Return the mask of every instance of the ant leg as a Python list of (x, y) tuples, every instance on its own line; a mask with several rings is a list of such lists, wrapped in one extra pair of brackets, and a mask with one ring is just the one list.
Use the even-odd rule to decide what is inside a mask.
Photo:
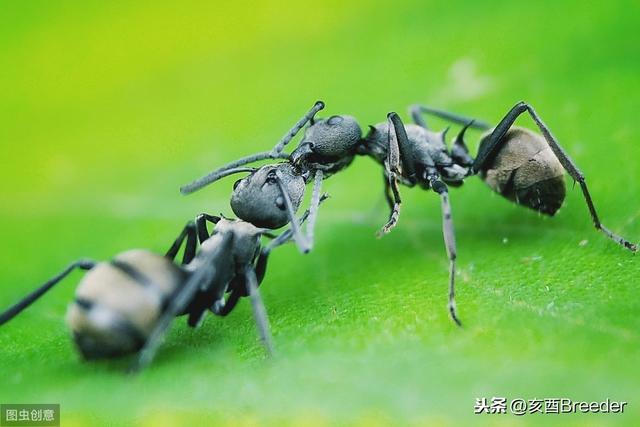
[(274, 156), (279, 155), (287, 144), (291, 141), (307, 122), (311, 122), (313, 124), (314, 117), (316, 113), (324, 108), (325, 106), (324, 102), (318, 100), (311, 109), (285, 134), (272, 150), (270, 153)]
[(466, 125), (473, 121), (473, 123), (470, 127), (481, 130), (487, 130), (492, 127), (489, 123), (476, 119), (472, 119), (450, 112), (416, 104), (410, 107), (410, 113), (413, 119), (414, 123), (424, 128), (429, 129), (421, 114), (429, 114), (459, 125)]
[(383, 171), (384, 193), (385, 199), (391, 211), (392, 210), (394, 209), (394, 201), (392, 197), (391, 191), (391, 187), (389, 182), (389, 178), (387, 175), (386, 171)]
[(75, 262), (66, 267), (63, 271), (26, 296), (20, 301), (0, 314), (0, 325), (2, 325), (10, 320), (32, 304), (59, 282), (71, 273), (74, 269), (78, 268), (84, 270), (89, 270), (95, 266), (96, 262), (89, 260), (82, 259)]
[[(268, 257), (272, 250), (288, 242), (292, 238), (293, 234), (292, 229), (290, 228), (279, 235), (263, 248), (256, 263), (255, 269), (259, 284), (261, 283), (265, 275)], [(310, 215), (310, 209), (307, 209), (300, 218), (299, 221), (302, 226)], [(325, 193), (319, 198), (319, 204), (323, 203), (329, 196)]]
[(313, 246), (314, 240), (314, 231), (317, 218), (318, 212), (321, 196), (321, 189), (323, 177), (323, 172), (320, 170), (316, 170), (314, 178), (314, 183), (310, 205), (308, 218), (308, 222), (306, 228), (307, 233), (306, 234), (309, 250), (311, 250)]
[(384, 171), (388, 181), (387, 188), (391, 188), (393, 199), (390, 216), (388, 221), (377, 234), (379, 237), (390, 232), (397, 224), (400, 212), (401, 202), (397, 176), (404, 172), (411, 180), (415, 175), (415, 169), (413, 161), (413, 153), (403, 123), (397, 114), (392, 112), (388, 114), (388, 144), (389, 146), (387, 158), (384, 163), (385, 170)]
[[(257, 279), (258, 287), (262, 282), (266, 272), (268, 258), (270, 253), (274, 248), (286, 243), (291, 239), (292, 235), (291, 229), (288, 229), (278, 236), (274, 236), (274, 239), (261, 251), (254, 268)], [(226, 316), (235, 308), (241, 296), (247, 296), (247, 290), (246, 279), (242, 277), (243, 280), (232, 284), (233, 288), (224, 305), (216, 314), (222, 316)], [(301, 219), (301, 224), (305, 221), (309, 211), (307, 210)]]
[(261, 250), (260, 254), (256, 262), (255, 267), (258, 283), (260, 284), (264, 278), (266, 271), (268, 258), (270, 254), (273, 249), (286, 243), (290, 240), (293, 234), (291, 230), (292, 229), (288, 229), (273, 240)]
[(388, 189), (391, 188), (393, 199), (394, 200), (388, 199), (391, 203), (390, 208), (391, 210), (388, 222), (377, 232), (377, 237), (381, 237), (385, 234), (389, 233), (397, 224), (399, 218), (401, 203), (402, 203), (399, 190), (397, 177), (395, 173), (390, 170), (386, 170), (387, 180), (386, 192), (388, 196)]
[(234, 289), (226, 300), (224, 305), (216, 314), (223, 317), (226, 316), (234, 309), (242, 295), (237, 289)]
[(177, 254), (186, 238), (186, 243), (183, 255), (182, 265), (190, 263), (195, 256), (196, 248), (196, 226), (193, 221), (189, 221), (185, 226), (165, 255), (165, 257), (173, 261), (177, 255)]
[(457, 252), (456, 247), (455, 235), (449, 198), (448, 189), (446, 185), (440, 181), (432, 181), (431, 185), (434, 191), (440, 195), (443, 223), (443, 235), (450, 266), (449, 269), (449, 282), (448, 305), (448, 310), (451, 318), (458, 326), (462, 326), (456, 312), (455, 295), (455, 277)]
[(622, 237), (612, 232), (601, 223), (586, 184), (585, 177), (572, 160), (559, 144), (547, 126), (537, 114), (532, 106), (524, 102), (519, 102), (510, 110), (496, 127), (488, 138), (488, 142), (485, 149), (479, 152), (473, 166), (474, 173), (482, 169), (489, 158), (499, 150), (504, 141), (504, 136), (519, 116), (525, 112), (528, 112), (540, 130), (546, 141), (564, 168), (574, 180), (578, 182), (581, 188), (583, 195), (591, 216), (594, 226), (609, 238), (625, 248), (637, 253), (638, 247)]
[[(290, 227), (278, 236), (272, 236), (273, 240), (265, 247), (261, 251), (255, 264), (254, 270), (257, 278), (257, 287), (261, 284), (264, 278), (266, 271), (268, 258), (271, 251), (277, 247), (287, 243), (291, 238), (293, 234)], [(224, 306), (216, 314), (223, 316), (228, 315), (236, 305), (240, 297), (246, 296), (247, 285), (243, 282), (238, 282), (230, 294)], [(310, 210), (308, 208), (299, 220), (301, 226), (306, 221), (310, 214)], [(323, 194), (319, 199), (319, 205), (328, 198), (328, 194)]]
[[(399, 152), (399, 161), (395, 158), (391, 166), (399, 166), (401, 161), (402, 169), (403, 167), (402, 173), (408, 180), (415, 181), (415, 168), (413, 154), (413, 149), (409, 140), (403, 123), (399, 116), (394, 112), (388, 113), (389, 129), (393, 128), (394, 131), (389, 134), (390, 147), (396, 147)], [(397, 169), (393, 171), (399, 174), (401, 170)], [(395, 140), (395, 144), (391, 143)]]
[(207, 222), (212, 222), (210, 223), (216, 224), (220, 221), (221, 217), (211, 215), (206, 213), (200, 213), (196, 218), (196, 228), (200, 242), (201, 244), (210, 237), (210, 235), (207, 226)]
[(197, 239), (201, 244), (210, 237), (206, 223), (208, 221), (216, 224), (221, 218), (205, 213), (201, 213), (196, 218), (196, 222), (190, 221), (186, 224), (184, 228), (165, 255), (169, 260), (174, 260), (182, 245), (186, 238), (186, 243), (183, 257), (182, 264), (185, 265), (191, 262), (195, 256), (197, 243)]
[(135, 372), (140, 370), (149, 365), (153, 359), (173, 319), (180, 313), (184, 312), (192, 301), (197, 292), (205, 287), (211, 288), (216, 285), (218, 269), (217, 266), (224, 262), (226, 264), (229, 260), (229, 250), (233, 240), (233, 235), (228, 235), (223, 241), (204, 257), (201, 266), (192, 273), (181, 288), (170, 300), (168, 305), (161, 315), (146, 341), (137, 358), (129, 368), (129, 372)]
[(308, 253), (310, 249), (310, 246), (305, 237), (302, 235), (298, 221), (298, 220), (295, 216), (295, 212), (291, 200), (287, 191), (280, 177), (276, 174), (275, 176), (276, 182), (280, 190), (282, 196), (285, 203), (285, 208), (289, 217), (290, 224), (294, 239), (299, 249), (303, 253)]
[(269, 323), (265, 307), (259, 292), (256, 273), (251, 265), (245, 270), (244, 274), (247, 290), (252, 306), (253, 313), (261, 340), (270, 356), (274, 353)]

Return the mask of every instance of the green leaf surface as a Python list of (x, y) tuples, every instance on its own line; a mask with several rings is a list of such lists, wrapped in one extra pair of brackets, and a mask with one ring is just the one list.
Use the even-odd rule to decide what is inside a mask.
[[(185, 223), (202, 211), (232, 215), (228, 203), (233, 177), (185, 198), (178, 187), (239, 156), (269, 149), (318, 98), (326, 101), (326, 114), (352, 114), (365, 126), (383, 121), (389, 111), (398, 111), (407, 122), (406, 106), (419, 102), (496, 122), (520, 99), (532, 104), (583, 171), (604, 224), (636, 242), (640, 239), (639, 155), (640, 55), (637, 39), (640, 11), (638, 2), (410, 2), (228, 2), (170, 1), (111, 3), (13, 1), (0, 3), (0, 164), (1, 308), (6, 307), (80, 257), (104, 260), (130, 247), (165, 251)], [(152, 366), (137, 377), (122, 374), (126, 361), (83, 363), (75, 353), (63, 316), (82, 273), (75, 273), (17, 319), (0, 328), (0, 403), (61, 403), (62, 425), (163, 425), (639, 425), (640, 304), (637, 299), (639, 259), (594, 231), (578, 187), (569, 192), (564, 206), (555, 218), (544, 218), (504, 200), (475, 177), (451, 193), (458, 247), (458, 310), (465, 327), (457, 328), (446, 316), (447, 261), (442, 239), (438, 197), (419, 189), (402, 188), (403, 204), (398, 228), (379, 240), (374, 234), (387, 218), (380, 168), (371, 159), (357, 158), (348, 170), (327, 180), (323, 188), (333, 196), (320, 209), (314, 251), (303, 257), (292, 244), (274, 252), (262, 290), (272, 325), (277, 355), (268, 360), (258, 341), (248, 301), (226, 318), (210, 317), (195, 331), (177, 319)], [(624, 414), (525, 415), (473, 415), (475, 399), (480, 398), (569, 398), (579, 401), (629, 401)], [(480, 134), (469, 131), (467, 141), (475, 153)], [(518, 123), (533, 127), (528, 117)]]

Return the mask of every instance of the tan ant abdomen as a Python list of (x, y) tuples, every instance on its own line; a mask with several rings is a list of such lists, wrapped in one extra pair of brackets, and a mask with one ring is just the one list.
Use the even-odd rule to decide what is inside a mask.
[[(482, 179), (495, 191), (508, 199), (542, 213), (553, 216), (561, 206), (566, 194), (563, 167), (543, 137), (525, 128), (513, 127), (505, 134), (506, 141), (499, 152), (487, 164), (479, 173)], [(481, 146), (486, 143), (491, 130), (482, 139)]]
[(140, 250), (131, 250), (118, 255), (110, 262), (99, 263), (84, 276), (77, 289), (75, 300), (69, 307), (66, 318), (68, 325), (72, 331), (77, 347), (85, 358), (90, 359), (120, 356), (140, 350), (156, 323), (167, 300), (182, 282), (184, 273), (167, 258), (148, 251)]

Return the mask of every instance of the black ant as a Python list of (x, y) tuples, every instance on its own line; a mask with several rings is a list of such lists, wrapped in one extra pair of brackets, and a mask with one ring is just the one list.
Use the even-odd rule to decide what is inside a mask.
[[(231, 202), (235, 213), (241, 218), (246, 219), (263, 208), (264, 201), (259, 197), (262, 188), (251, 183), (252, 177), (271, 170), (276, 176), (281, 168), (303, 178), (305, 183), (314, 178), (314, 193), (310, 210), (312, 214), (307, 230), (307, 237), (312, 236), (317, 210), (314, 200), (319, 193), (322, 179), (347, 167), (357, 155), (370, 156), (384, 167), (385, 197), (390, 207), (389, 219), (378, 234), (386, 234), (398, 223), (401, 201), (398, 183), (434, 191), (440, 196), (443, 221), (443, 234), (450, 265), (448, 309), (454, 323), (461, 325), (455, 306), (455, 263), (457, 254), (448, 187), (460, 187), (466, 178), (478, 174), (495, 191), (511, 200), (547, 215), (553, 215), (562, 205), (566, 192), (562, 170), (567, 170), (572, 178), (579, 182), (595, 226), (610, 238), (631, 251), (637, 251), (637, 246), (610, 231), (601, 224), (590, 196), (583, 176), (552, 135), (531, 106), (522, 102), (513, 107), (495, 128), (484, 122), (465, 118), (455, 114), (422, 106), (412, 106), (411, 113), (416, 125), (404, 125), (396, 113), (389, 113), (386, 121), (370, 127), (368, 134), (363, 138), (360, 126), (352, 116), (335, 115), (325, 120), (314, 120), (315, 114), (325, 106), (320, 100), (282, 139), (271, 151), (256, 154), (228, 164), (191, 184), (180, 189), (186, 195), (225, 176), (238, 172), (251, 172), (250, 176), (236, 182)], [(437, 133), (427, 128), (421, 113), (430, 113), (464, 126), (449, 149), (446, 143), (446, 131)], [(464, 141), (464, 135), (469, 127), (489, 131), (483, 136), (477, 158), (471, 157)], [(527, 111), (541, 130), (542, 136), (527, 129), (512, 126), (517, 117)], [(298, 147), (290, 154), (283, 153), (284, 148), (308, 121), (308, 126)], [(256, 169), (238, 167), (255, 161), (282, 158), (285, 162)], [(283, 190), (281, 196), (293, 229), (297, 230), (290, 207), (298, 208), (294, 203), (287, 204), (287, 196)], [(305, 252), (311, 248), (312, 239), (306, 240), (296, 231), (298, 246)], [(302, 199), (302, 194), (297, 191), (295, 201)]]
[[(349, 116), (333, 116), (327, 119), (315, 119), (316, 113), (324, 108), (324, 102), (318, 101), (285, 135), (272, 150), (255, 154), (227, 164), (199, 179), (181, 188), (182, 194), (188, 194), (231, 174), (249, 172), (248, 176), (235, 182), (231, 199), (232, 210), (239, 218), (256, 224), (255, 215), (262, 215), (265, 209), (273, 210), (273, 220), (259, 225), (277, 228), (290, 222), (297, 245), (303, 253), (309, 252), (313, 246), (313, 234), (317, 216), (322, 180), (350, 165), (356, 154), (357, 147), (361, 140), (361, 130), (356, 120)], [(294, 214), (299, 207), (304, 194), (305, 184), (313, 180), (313, 190), (309, 209), (310, 213), (305, 236), (301, 233)], [(282, 151), (308, 122), (309, 124), (304, 133), (302, 140), (290, 155)], [(243, 166), (258, 161), (282, 159), (286, 161), (255, 168)], [(265, 176), (269, 182), (276, 183), (278, 187), (264, 187)]]

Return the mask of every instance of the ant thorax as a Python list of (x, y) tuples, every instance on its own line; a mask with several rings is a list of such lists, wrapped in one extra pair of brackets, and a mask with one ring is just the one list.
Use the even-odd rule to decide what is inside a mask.
[(202, 243), (198, 254), (188, 266), (188, 270), (193, 271), (199, 268), (205, 260), (209, 259), (211, 254), (218, 250), (219, 246), (227, 239), (232, 239), (230, 249), (233, 258), (236, 263), (250, 263), (253, 259), (256, 249), (260, 244), (260, 236), (264, 233), (264, 229), (259, 228), (248, 222), (236, 219), (221, 218), (216, 225), (214, 234)]
[[(469, 169), (455, 163), (448, 151), (445, 140), (447, 131), (434, 132), (412, 124), (406, 124), (405, 128), (412, 150), (413, 160), (417, 169), (417, 174), (421, 177), (436, 174), (441, 175), (445, 181), (461, 181), (468, 175)], [(370, 156), (383, 165), (388, 158), (390, 138), (394, 136), (390, 133), (393, 131), (388, 122), (383, 122), (370, 127), (370, 131), (363, 141), (358, 153)], [(412, 185), (416, 183), (407, 180), (407, 177), (402, 176), (398, 179), (406, 185)]]

